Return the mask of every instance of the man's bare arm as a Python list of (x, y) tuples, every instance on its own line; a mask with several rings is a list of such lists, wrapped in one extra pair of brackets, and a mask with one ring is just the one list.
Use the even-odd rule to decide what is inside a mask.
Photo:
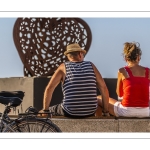
[(97, 68), (96, 68), (94, 64), (92, 64), (96, 77), (97, 82), (97, 86), (101, 93), (102, 98), (103, 108), (104, 110), (103, 111), (107, 112), (108, 111), (109, 99), (109, 93), (106, 85), (105, 82)]
[(50, 80), (50, 81), (47, 86), (44, 93), (43, 105), (43, 109), (46, 110), (48, 110), (51, 100), (53, 92), (54, 92), (54, 90), (59, 83), (60, 83), (63, 78), (64, 74), (64, 70), (63, 72), (64, 68), (64, 64), (61, 64), (55, 72), (51, 79)]

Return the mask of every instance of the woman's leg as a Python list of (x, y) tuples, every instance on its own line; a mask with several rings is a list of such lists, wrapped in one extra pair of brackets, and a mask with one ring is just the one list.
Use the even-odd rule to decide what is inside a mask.
[[(115, 116), (114, 109), (114, 104), (118, 101), (112, 98), (109, 98), (109, 112), (110, 114)], [(99, 95), (97, 96), (98, 102), (98, 104), (100, 108), (97, 109), (99, 109), (97, 113), (98, 114), (100, 114), (100, 110), (102, 114), (102, 105), (103, 107), (102, 103), (102, 99), (101, 95)], [(100, 109), (101, 107), (101, 111)]]
[(97, 109), (95, 113), (96, 118), (97, 117), (102, 116), (102, 109), (100, 105), (99, 106), (98, 104)]

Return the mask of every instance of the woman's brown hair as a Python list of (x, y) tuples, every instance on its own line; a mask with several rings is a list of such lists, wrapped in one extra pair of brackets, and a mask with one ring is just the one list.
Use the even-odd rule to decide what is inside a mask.
[(124, 47), (123, 54), (124, 58), (129, 61), (136, 61), (137, 57), (142, 55), (142, 52), (140, 48), (140, 44), (137, 42), (138, 43), (133, 42), (129, 43), (130, 42), (126, 42), (125, 44), (124, 42)]

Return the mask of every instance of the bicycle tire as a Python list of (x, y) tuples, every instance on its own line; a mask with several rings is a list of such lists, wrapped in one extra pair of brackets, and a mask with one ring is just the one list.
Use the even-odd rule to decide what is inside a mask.
[(47, 122), (45, 119), (35, 118), (24, 118), (22, 119), (17, 121), (17, 123), (14, 121), (11, 125), (10, 123), (10, 127), (8, 127), (2, 132), (28, 132), (26, 133), (30, 132), (32, 133), (35, 132), (62, 132), (58, 126), (49, 120)]

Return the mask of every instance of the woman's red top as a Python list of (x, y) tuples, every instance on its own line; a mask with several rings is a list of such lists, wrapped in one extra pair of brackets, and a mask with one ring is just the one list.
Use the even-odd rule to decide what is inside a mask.
[(133, 76), (131, 70), (126, 66), (125, 68), (128, 73), (129, 77), (129, 78), (124, 79), (123, 82), (123, 99), (121, 103), (123, 106), (128, 107), (149, 107), (149, 81), (148, 76), (149, 78), (149, 73), (148, 68), (145, 68), (146, 72), (145, 70), (145, 77), (139, 77)]

